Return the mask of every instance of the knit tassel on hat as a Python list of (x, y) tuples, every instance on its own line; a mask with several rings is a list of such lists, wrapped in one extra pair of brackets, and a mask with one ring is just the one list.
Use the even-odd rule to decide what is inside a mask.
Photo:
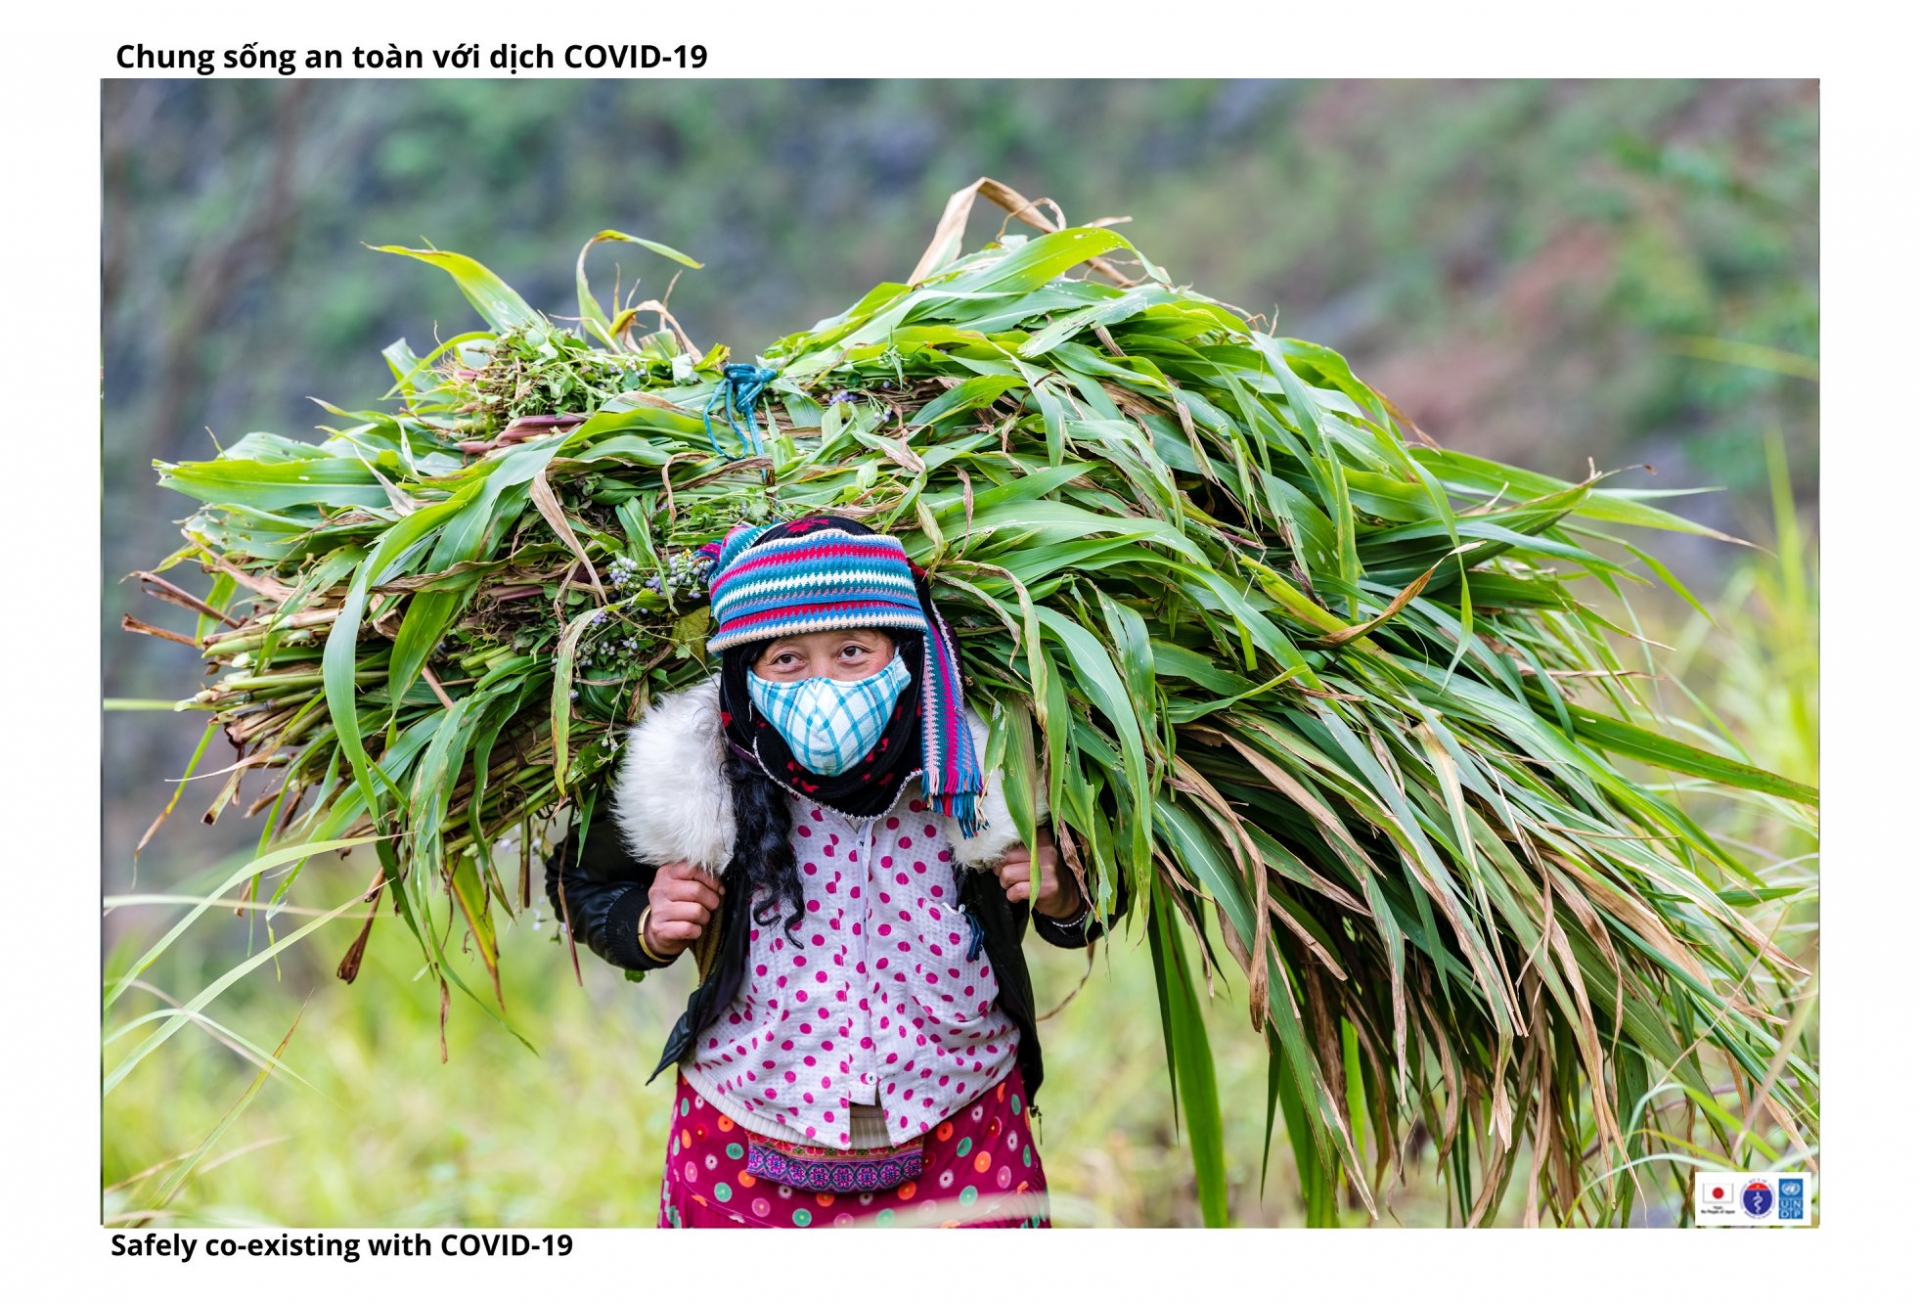
[(923, 736), (923, 792), (936, 810), (955, 819), (966, 837), (977, 835), (977, 799), (985, 785), (966, 717), (961, 680), (950, 632), (932, 600), (925, 572), (913, 566), (915, 586), (929, 627), (925, 639), (925, 688), (922, 694)]

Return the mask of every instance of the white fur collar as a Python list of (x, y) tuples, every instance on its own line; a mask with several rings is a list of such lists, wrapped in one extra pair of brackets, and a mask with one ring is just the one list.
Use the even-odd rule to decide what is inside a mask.
[[(630, 728), (614, 786), (614, 814), (629, 852), (642, 862), (655, 865), (683, 860), (718, 871), (731, 860), (735, 832), (731, 791), (724, 775), (725, 742), (720, 722), (717, 678), (658, 699), (640, 722)], [(1018, 842), (998, 771), (990, 771), (978, 807), (984, 822), (974, 838), (962, 837), (956, 820), (943, 816), (944, 834), (960, 863), (971, 868), (996, 865)], [(969, 706), (968, 717), (976, 754), (983, 761), (988, 728), (983, 719)], [(1044, 783), (1038, 796), (1039, 814), (1046, 814)]]

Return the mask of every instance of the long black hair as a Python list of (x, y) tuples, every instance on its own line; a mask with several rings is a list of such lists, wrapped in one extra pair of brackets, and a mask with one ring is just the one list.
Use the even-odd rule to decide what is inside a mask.
[[(735, 827), (733, 862), (752, 894), (754, 922), (764, 928), (776, 923), (785, 909), (784, 927), (791, 936), (805, 917), (805, 897), (792, 844), (791, 789), (770, 775), (754, 742), (763, 720), (747, 726), (752, 709), (745, 676), (773, 640), (761, 640), (724, 649), (720, 697), (727, 744), (724, 771), (732, 793)], [(815, 794), (815, 799), (853, 817), (880, 815), (892, 806), (907, 778), (919, 771), (918, 691), (903, 690), (881, 746), (891, 748), (894, 768), (859, 791), (851, 790), (852, 777), (825, 779), (801, 768), (794, 776), (805, 781), (816, 780), (832, 795)], [(884, 629), (918, 684), (922, 635), (916, 630)], [(785, 755), (784, 743), (775, 736), (759, 741)]]
[(791, 935), (805, 916), (802, 888), (791, 840), (791, 816), (787, 793), (767, 775), (756, 760), (729, 746), (724, 768), (732, 793), (735, 828), (734, 861), (752, 893), (754, 923), (766, 928), (779, 918), (783, 904), (788, 908), (783, 927)]

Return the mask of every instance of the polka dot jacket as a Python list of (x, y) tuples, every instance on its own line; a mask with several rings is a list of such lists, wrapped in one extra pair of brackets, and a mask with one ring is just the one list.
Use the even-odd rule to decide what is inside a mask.
[(998, 1007), (995, 974), (958, 902), (959, 869), (944, 827), (907, 784), (892, 808), (880, 816), (856, 820), (796, 797), (791, 802), (793, 844), (805, 899), (805, 915), (790, 933), (780, 920), (750, 928), (747, 971), (730, 1005), (700, 1032), (682, 1070), (703, 1096), (746, 1129), (779, 1139), (842, 1147), (850, 1145), (849, 1105), (878, 1105), (893, 1145), (911, 1141), (1002, 1080), (1014, 1066), (1020, 1033), (1012, 1018)]
[[(843, 1147), (848, 1103), (867, 1100), (885, 1111), (888, 1136), (902, 1145), (1019, 1066), (1031, 1100), (1044, 1077), (1031, 984), (1020, 943), (1029, 928), (1050, 945), (1077, 949), (1102, 933), (1102, 921), (1057, 922), (1006, 901), (990, 870), (1017, 842), (997, 769), (988, 769), (981, 831), (968, 838), (951, 818), (929, 813), (911, 781), (885, 816), (855, 821), (793, 796), (790, 811), (808, 910), (795, 935), (754, 924), (744, 893), (728, 893), (717, 921), (717, 952), (664, 1045), (654, 1077), (677, 1065), (698, 1077), (700, 1089), (749, 1129), (780, 1140)], [(579, 944), (634, 977), (663, 964), (640, 949), (638, 928), (656, 866), (677, 859), (713, 867), (728, 865), (736, 832), (715, 685), (709, 682), (660, 698), (631, 730), (616, 781), (580, 838), (569, 837), (546, 863), (546, 887), (555, 915)], [(971, 717), (976, 748), (988, 737), (987, 723)], [(1127, 909), (1123, 883), (1114, 913)]]

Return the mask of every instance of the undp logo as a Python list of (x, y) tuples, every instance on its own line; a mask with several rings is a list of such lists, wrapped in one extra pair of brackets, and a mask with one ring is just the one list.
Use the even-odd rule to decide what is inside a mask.
[(1741, 1205), (1744, 1212), (1750, 1217), (1756, 1219), (1766, 1218), (1773, 1211), (1774, 1195), (1771, 1184), (1762, 1180), (1754, 1180), (1746, 1185), (1741, 1194)]

